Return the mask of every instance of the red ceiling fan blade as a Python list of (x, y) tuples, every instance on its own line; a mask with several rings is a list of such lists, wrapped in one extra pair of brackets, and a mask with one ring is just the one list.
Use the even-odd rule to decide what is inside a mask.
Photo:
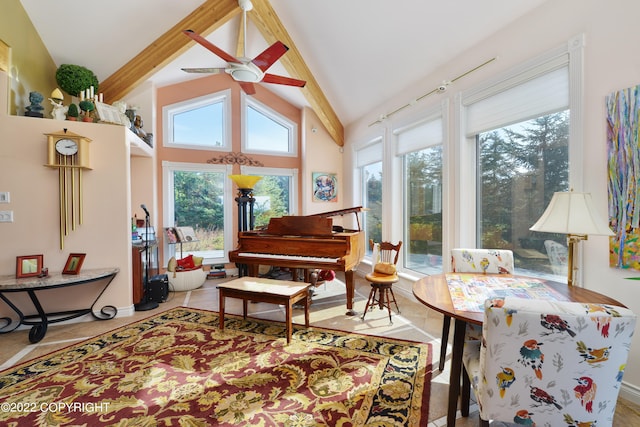
[(189, 73), (202, 73), (217, 74), (221, 74), (225, 72), (225, 68), (221, 68), (217, 67), (219, 68), (181, 68), (181, 70), (186, 72)]
[(266, 49), (252, 60), (253, 64), (254, 64), (264, 72), (280, 58), (285, 53), (290, 49), (280, 41), (276, 41), (275, 43)]
[(238, 82), (243, 90), (247, 95), (252, 95), (256, 93), (256, 90), (254, 84), (250, 82)]
[(265, 73), (262, 82), (267, 83), (279, 84), (299, 87), (303, 87), (306, 85), (306, 81), (291, 78), (277, 75)]
[(184, 30), (183, 33), (201, 45), (215, 54), (219, 57), (227, 62), (236, 63), (240, 63), (242, 62), (231, 55), (214, 45), (205, 38), (191, 30)]

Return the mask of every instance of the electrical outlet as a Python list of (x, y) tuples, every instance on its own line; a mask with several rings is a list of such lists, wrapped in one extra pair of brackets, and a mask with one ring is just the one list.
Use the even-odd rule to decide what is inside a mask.
[(13, 211), (0, 211), (0, 222), (13, 222)]

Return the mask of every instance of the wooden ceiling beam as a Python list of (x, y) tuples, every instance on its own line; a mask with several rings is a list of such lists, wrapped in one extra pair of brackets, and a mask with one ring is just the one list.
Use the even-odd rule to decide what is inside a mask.
[(339, 146), (344, 146), (344, 130), (343, 126), (302, 57), (268, 0), (252, 0), (253, 9), (247, 13), (269, 45), (277, 41), (281, 41), (289, 47), (289, 51), (279, 59), (291, 77), (307, 81), (305, 87), (300, 89), (329, 134)]
[(165, 66), (187, 50), (191, 46), (195, 43), (181, 32), (187, 28), (205, 36), (224, 25), (227, 21), (241, 12), (237, 0), (207, 0), (177, 24), (154, 41), (130, 61), (110, 76), (100, 83), (100, 92), (104, 93), (105, 102), (112, 103), (121, 99), (138, 86), (148, 79), (155, 72)]
[[(224, 25), (228, 20), (242, 12), (236, 0), (207, 0), (177, 24), (153, 42), (126, 64), (100, 83), (100, 92), (104, 93), (105, 102), (112, 103), (123, 98), (130, 92), (149, 78), (157, 70), (165, 66), (187, 50), (195, 42), (182, 34), (183, 30), (190, 29), (199, 34), (206, 36)], [(271, 44), (279, 40), (289, 47), (289, 50), (280, 60), (287, 71), (293, 77), (306, 81), (306, 86), (300, 89), (329, 134), (339, 146), (344, 146), (344, 128), (298, 50), (270, 4), (267, 0), (252, 0), (253, 8), (248, 14), (267, 42)]]

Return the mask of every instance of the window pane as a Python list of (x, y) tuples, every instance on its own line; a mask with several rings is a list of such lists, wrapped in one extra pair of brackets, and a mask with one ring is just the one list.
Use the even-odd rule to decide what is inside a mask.
[(378, 162), (363, 167), (362, 170), (363, 183), (362, 188), (364, 189), (363, 200), (363, 207), (368, 208), (363, 214), (366, 248), (366, 253), (370, 255), (371, 251), (368, 244), (369, 240), (372, 239), (376, 242), (380, 242), (382, 237), (382, 162)]
[(246, 125), (246, 132), (247, 138), (246, 145), (249, 150), (288, 153), (290, 152), (290, 129), (250, 106), (247, 106)]
[(174, 143), (193, 145), (219, 147), (223, 146), (223, 102), (217, 102), (217, 103), (186, 111), (173, 115), (173, 128), (174, 132), (173, 139)]
[(290, 200), (291, 176), (266, 175), (255, 185), (254, 192), (254, 197), (256, 200), (254, 205), (255, 227), (260, 227), (268, 225), (270, 217), (280, 217), (285, 215), (289, 215)]
[(405, 198), (405, 226), (405, 267), (415, 271), (427, 274), (442, 273), (442, 146), (438, 145), (404, 155)]
[[(545, 245), (545, 240), (553, 240), (566, 247), (566, 236), (528, 231), (539, 218), (556, 191), (568, 191), (568, 151), (569, 111), (544, 116), (517, 124), (479, 134), (477, 138), (479, 158), (478, 173), (478, 246), (484, 248), (501, 248), (514, 250), (516, 268), (521, 273), (543, 276), (556, 274), (563, 268), (551, 264)], [(563, 275), (558, 275), (554, 279), (566, 282), (566, 267)]]
[[(180, 245), (175, 249), (178, 257), (192, 254), (204, 257), (209, 260), (224, 257), (224, 218), (223, 185), (226, 178), (225, 174), (221, 172), (193, 171), (174, 171), (173, 175), (174, 185), (174, 209), (175, 215), (174, 222), (176, 226), (189, 226), (193, 227), (198, 241)], [(183, 254), (178, 253), (181, 249)]]

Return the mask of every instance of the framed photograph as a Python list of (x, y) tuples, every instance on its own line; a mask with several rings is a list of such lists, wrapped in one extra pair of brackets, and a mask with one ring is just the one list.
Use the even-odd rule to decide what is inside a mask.
[(27, 256), (17, 256), (16, 263), (16, 278), (36, 277), (41, 275), (43, 266), (43, 255), (31, 255)]
[(80, 270), (85, 258), (86, 254), (82, 253), (71, 253), (68, 258), (64, 268), (61, 274), (66, 274), (75, 275), (79, 274)]
[(172, 244), (180, 243), (179, 242), (178, 235), (176, 229), (173, 227), (167, 227), (165, 230), (166, 237), (167, 239), (167, 243)]
[(125, 122), (123, 118), (123, 114), (120, 113), (118, 107), (107, 104), (100, 102), (95, 102), (96, 107), (95, 111), (98, 118), (100, 122), (114, 124), (125, 125)]
[(312, 172), (313, 192), (313, 201), (324, 202), (338, 202), (338, 186), (337, 177), (335, 173), (316, 172)]

